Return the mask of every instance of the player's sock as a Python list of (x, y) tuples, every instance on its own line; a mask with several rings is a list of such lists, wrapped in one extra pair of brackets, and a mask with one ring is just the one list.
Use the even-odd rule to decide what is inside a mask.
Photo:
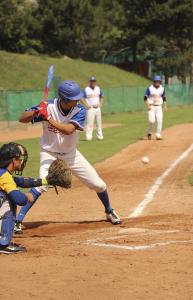
[(112, 212), (112, 209), (110, 203), (108, 193), (106, 189), (104, 192), (97, 193), (97, 194), (99, 198), (103, 204), (105, 208), (105, 212), (108, 213)]
[(38, 192), (35, 188), (31, 188), (33, 189), (29, 189), (31, 190), (28, 192), (32, 194), (34, 199), (33, 203), (29, 203), (29, 202), (24, 206), (21, 208), (19, 213), (17, 217), (16, 216), (16, 221), (21, 222), (22, 222), (24, 218), (27, 213), (31, 208), (34, 204), (41, 194), (42, 193)]

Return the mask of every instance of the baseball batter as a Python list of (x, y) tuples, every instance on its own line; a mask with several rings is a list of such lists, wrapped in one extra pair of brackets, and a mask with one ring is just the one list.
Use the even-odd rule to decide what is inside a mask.
[(163, 116), (162, 106), (164, 103), (164, 111), (167, 111), (167, 105), (165, 91), (164, 87), (161, 84), (161, 77), (159, 76), (155, 76), (153, 80), (153, 84), (147, 88), (147, 89), (144, 96), (144, 101), (145, 101), (148, 113), (148, 129), (147, 136), (150, 141), (152, 137), (152, 133), (153, 125), (156, 121), (157, 123), (156, 138), (157, 140), (161, 140), (162, 138), (161, 134), (162, 130)]
[(84, 90), (84, 97), (88, 104), (87, 117), (86, 135), (86, 139), (87, 141), (91, 141), (92, 139), (94, 126), (95, 118), (96, 120), (96, 133), (98, 140), (102, 140), (103, 138), (102, 126), (101, 109), (104, 100), (102, 91), (101, 91), (100, 87), (96, 85), (96, 77), (91, 77), (89, 81), (89, 86), (87, 86)]
[[(40, 153), (40, 177), (42, 178), (47, 176), (49, 165), (58, 158), (66, 161), (74, 175), (80, 179), (87, 187), (96, 191), (98, 197), (104, 206), (107, 220), (114, 224), (120, 224), (121, 222), (120, 218), (112, 208), (110, 204), (106, 183), (101, 179), (95, 170), (90, 164), (76, 148), (77, 140), (77, 132), (83, 130), (86, 117), (86, 110), (84, 106), (78, 103), (81, 99), (83, 95), (78, 84), (74, 81), (66, 80), (59, 85), (58, 92), (58, 98), (42, 103), (38, 106), (33, 107), (23, 113), (20, 118), (20, 122), (26, 123), (31, 122), (33, 123), (42, 121), (43, 133), (40, 143), (41, 150)], [(21, 223), (29, 210), (43, 192), (47, 190), (44, 186), (37, 188), (32, 188), (30, 192), (33, 196), (34, 202), (28, 204), (21, 208), (16, 220), (15, 229), (15, 233), (22, 233)]]

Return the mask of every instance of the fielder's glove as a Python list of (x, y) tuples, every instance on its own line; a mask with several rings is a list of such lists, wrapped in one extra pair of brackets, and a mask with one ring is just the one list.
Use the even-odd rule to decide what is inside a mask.
[(60, 159), (55, 159), (57, 160), (53, 161), (48, 170), (48, 174), (46, 178), (47, 184), (49, 185), (56, 186), (54, 187), (59, 186), (66, 189), (71, 188), (72, 180), (72, 175), (71, 171), (66, 162)]

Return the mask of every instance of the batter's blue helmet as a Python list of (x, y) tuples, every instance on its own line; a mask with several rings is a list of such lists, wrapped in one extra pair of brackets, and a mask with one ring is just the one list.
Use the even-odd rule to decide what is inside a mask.
[(58, 88), (58, 94), (61, 100), (76, 100), (74, 101), (80, 100), (83, 96), (83, 94), (79, 86), (76, 82), (70, 80), (66, 80), (60, 84)]
[(162, 79), (161, 81), (161, 76), (157, 75), (155, 75), (153, 79), (153, 81), (160, 81), (161, 83)]

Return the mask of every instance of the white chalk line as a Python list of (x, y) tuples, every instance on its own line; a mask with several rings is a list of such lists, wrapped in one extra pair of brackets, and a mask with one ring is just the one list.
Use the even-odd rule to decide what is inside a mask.
[(114, 244), (96, 243), (97, 242), (87, 243), (89, 245), (101, 247), (112, 248), (125, 250), (134, 251), (150, 249), (156, 248), (161, 246), (165, 246), (173, 244), (178, 244), (193, 243), (193, 239), (189, 240), (186, 240), (182, 241), (178, 240), (174, 241), (161, 242), (145, 245), (133, 246), (129, 246), (118, 244), (120, 245)]
[(152, 234), (150, 235), (154, 234), (177, 233), (180, 231), (178, 230), (161, 230), (157, 229), (143, 228), (135, 227), (133, 228), (124, 228), (119, 230), (118, 233), (118, 234), (127, 233), (127, 234), (129, 233), (130, 235), (134, 234), (138, 234), (147, 235)]
[[(157, 247), (166, 246), (172, 244), (191, 243), (193, 242), (193, 239), (182, 241), (181, 240), (167, 241), (149, 244), (129, 246), (125, 245), (109, 243), (104, 243), (110, 241), (124, 238), (128, 238), (129, 231), (127, 234), (114, 236), (112, 237), (102, 238), (87, 240), (87, 241), (83, 243), (86, 245), (102, 247), (109, 248), (119, 249), (133, 251), (143, 250), (156, 248)], [(155, 234), (164, 234), (179, 233), (179, 230), (157, 230), (145, 229), (145, 227), (141, 233), (144, 235)], [(134, 230), (137, 228), (130, 228)], [(135, 233), (140, 233), (140, 232), (136, 231)]]
[[(85, 242), (87, 244), (93, 244), (100, 242), (104, 242), (106, 241), (119, 239), (123, 238), (127, 238), (129, 236), (127, 235), (132, 236), (135, 234), (142, 236), (153, 235), (158, 234), (156, 235), (163, 234), (168, 234), (175, 233), (179, 233), (179, 230), (156, 230), (150, 229), (132, 228), (127, 229), (129, 230), (125, 230), (125, 234), (120, 234), (119, 233), (122, 233), (119, 231), (118, 234), (110, 237), (106, 237), (94, 239), (90, 239)], [(140, 230), (137, 230), (138, 229)], [(141, 230), (143, 231), (140, 231)]]
[(176, 166), (182, 162), (193, 150), (193, 144), (191, 144), (189, 148), (185, 151), (165, 170), (163, 174), (156, 179), (154, 183), (149, 190), (145, 197), (142, 201), (132, 212), (128, 217), (129, 218), (133, 218), (138, 217), (142, 214), (144, 210), (147, 206), (149, 204), (152, 202), (156, 193), (162, 184), (165, 178), (174, 170)]
[[(170, 174), (177, 166), (179, 164), (193, 151), (193, 144), (191, 144), (187, 150), (186, 150), (173, 162), (170, 165), (162, 174), (162, 175), (157, 178), (154, 183), (150, 188), (144, 199), (142, 201), (132, 212), (128, 217), (123, 219), (125, 219), (139, 217), (143, 212), (147, 205), (151, 203), (154, 199), (154, 197), (156, 193), (162, 184), (165, 178), (170, 175)], [(93, 240), (88, 240), (83, 244), (101, 247), (120, 249), (133, 251), (151, 249), (162, 246), (168, 246), (166, 245), (176, 244), (193, 243), (193, 239), (181, 241), (182, 240), (168, 241), (155, 243), (135, 246), (129, 246), (118, 244), (107, 244), (103, 242), (107, 241), (114, 240), (127, 237), (129, 236), (125, 234), (123, 235), (116, 236), (105, 238), (101, 238)], [(175, 233), (179, 231), (171, 231), (167, 230), (169, 231), (162, 231), (162, 233), (164, 233)], [(130, 229), (126, 229), (125, 231), (128, 231), (132, 229)], [(144, 232), (143, 232), (144, 235), (149, 234)], [(160, 232), (156, 232), (161, 234), (161, 230)], [(123, 229), (122, 233), (124, 233)], [(153, 234), (153, 229), (152, 232)]]

